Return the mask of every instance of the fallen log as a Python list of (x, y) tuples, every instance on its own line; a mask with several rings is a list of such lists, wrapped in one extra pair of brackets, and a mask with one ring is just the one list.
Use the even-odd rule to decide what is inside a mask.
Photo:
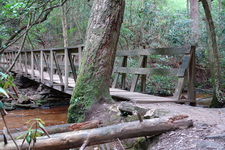
[[(123, 139), (139, 137), (144, 136), (148, 136), (157, 135), (168, 131), (175, 130), (181, 127), (189, 127), (193, 125), (192, 120), (183, 119), (179, 120), (175, 119), (167, 118), (158, 118), (145, 120), (142, 122), (137, 121), (133, 122), (125, 123), (104, 127), (92, 129), (77, 131), (62, 133), (51, 135), (51, 138), (43, 137), (38, 138), (35, 144), (35, 149), (42, 150), (47, 150), (52, 149), (57, 150), (73, 148), (81, 147), (85, 141), (87, 146), (105, 143), (118, 139)], [(4, 145), (4, 141), (0, 143), (0, 150), (9, 150), (16, 149), (12, 141), (8, 141), (8, 145)], [(23, 150), (28, 148), (30, 146), (26, 143), (24, 143), (22, 149)], [(20, 147), (22, 140), (16, 140)]]
[[(66, 132), (82, 130), (91, 129), (96, 128), (100, 126), (100, 120), (92, 120), (90, 121), (79, 123), (66, 124), (50, 126), (49, 127), (45, 127), (46, 131), (50, 134), (53, 134)], [(15, 139), (27, 131), (24, 131), (20, 132), (12, 133), (12, 137)], [(3, 141), (4, 140), (3, 135), (0, 135), (0, 141)], [(11, 139), (10, 136), (9, 139)]]

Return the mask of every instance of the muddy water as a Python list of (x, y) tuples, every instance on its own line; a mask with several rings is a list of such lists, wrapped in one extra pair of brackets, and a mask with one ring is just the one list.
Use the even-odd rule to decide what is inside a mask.
[[(26, 121), (27, 121), (34, 118), (38, 118), (42, 119), (45, 123), (45, 126), (57, 125), (61, 124), (65, 124), (67, 119), (67, 112), (68, 106), (60, 106), (62, 107), (57, 107), (49, 109), (39, 109), (19, 110), (8, 111), (8, 115), (5, 116), (5, 119), (10, 129), (19, 128), (23, 130), (27, 130), (25, 129), (29, 128), (25, 125), (24, 125)], [(2, 130), (4, 126), (5, 126), (1, 117), (0, 118), (0, 130)]]

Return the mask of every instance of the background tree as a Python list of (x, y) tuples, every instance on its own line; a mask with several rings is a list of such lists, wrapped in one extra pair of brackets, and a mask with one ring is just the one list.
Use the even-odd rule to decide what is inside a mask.
[(82, 62), (79, 71), (78, 79), (70, 101), (70, 105), (68, 115), (68, 122), (78, 122), (83, 121), (85, 112), (94, 102), (104, 100), (108, 101), (111, 100), (109, 91), (111, 75), (118, 41), (123, 15), (125, 3), (124, 0), (94, 0), (93, 4), (86, 35), (85, 48), (84, 47)]
[(215, 28), (211, 13), (209, 2), (206, 0), (201, 0), (205, 13), (207, 21), (206, 21), (208, 29), (209, 29), (209, 41), (210, 39), (209, 45), (210, 49), (212, 49), (213, 50), (209, 51), (209, 56), (211, 60), (210, 62), (210, 66), (212, 78), (213, 88), (213, 97), (211, 105), (213, 107), (223, 107), (224, 105), (224, 99), (221, 88), (221, 72), (219, 56), (217, 43), (216, 36)]
[[(0, 9), (0, 27), (1, 31), (0, 35), (0, 39), (2, 39), (2, 45), (0, 48), (0, 53), (1, 53), (7, 48), (13, 44), (14, 44), (25, 34), (34, 26), (43, 22), (46, 20), (52, 10), (57, 7), (62, 6), (67, 0), (60, 1), (60, 0), (53, 1), (53, 0), (42, 1), (36, 0), (29, 0), (7, 1), (9, 0), (3, 1), (1, 0), (0, 3), (2, 7)], [(27, 26), (27, 21), (30, 21), (29, 25)]]

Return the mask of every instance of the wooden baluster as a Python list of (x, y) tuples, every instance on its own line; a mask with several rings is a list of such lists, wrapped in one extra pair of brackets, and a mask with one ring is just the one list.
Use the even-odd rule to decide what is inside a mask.
[(28, 57), (27, 52), (24, 52), (25, 60), (24, 59), (25, 63), (24, 61), (25, 70), (25, 74), (27, 77), (28, 73), (28, 69), (27, 66), (28, 68), (27, 60), (28, 62)]
[[(126, 83), (126, 73), (122, 73), (121, 86), (122, 89), (125, 89)], [(127, 61), (128, 57), (126, 56), (124, 56), (123, 63), (122, 62), (122, 67), (127, 67)]]
[[(136, 87), (139, 76), (139, 74), (135, 74), (131, 87), (130, 92), (134, 92)], [(140, 56), (137, 67), (138, 68), (142, 67), (144, 63), (144, 57), (146, 56)], [(141, 87), (142, 87), (142, 86), (141, 85)]]
[(72, 57), (72, 53), (69, 49), (68, 52), (68, 56), (71, 68), (74, 79), (74, 82), (76, 82), (77, 77), (76, 70)]
[[(116, 88), (116, 85), (119, 77), (119, 73), (117, 73), (119, 72), (115, 73), (115, 77), (113, 83), (112, 84), (112, 88)], [(118, 66), (121, 67), (123, 64), (124, 58), (123, 56), (122, 61), (121, 59)], [(113, 69), (113, 75), (114, 73), (115, 69), (114, 71)], [(115, 66), (114, 68), (116, 69)]]
[(68, 88), (68, 81), (69, 67), (69, 62), (67, 58), (68, 58), (68, 50), (66, 47), (64, 50), (64, 62), (65, 68), (64, 66), (65, 71), (64, 69), (65, 73), (64, 80), (64, 90), (67, 90)]
[[(22, 75), (23, 72), (23, 68), (22, 61), (22, 55), (21, 57), (22, 53), (20, 53), (19, 58), (19, 65), (20, 63), (19, 71)], [(14, 58), (15, 58), (15, 57), (14, 56)], [(12, 64), (12, 63), (11, 62), (11, 64)]]
[(78, 55), (79, 59), (78, 57), (79, 65), (80, 66), (81, 65), (82, 55), (82, 47), (80, 45), (78, 48)]
[(34, 79), (34, 53), (32, 49), (31, 52), (31, 78)]
[(61, 85), (63, 85), (62, 73), (60, 68), (56, 54), (55, 50), (53, 53), (53, 57), (55, 62), (56, 67), (60, 81)]
[(43, 51), (41, 49), (40, 54), (40, 78), (42, 83), (44, 81), (43, 68), (44, 67), (43, 64), (43, 60), (44, 62), (43, 57)]
[(53, 51), (51, 48), (50, 53), (50, 84), (53, 85)]

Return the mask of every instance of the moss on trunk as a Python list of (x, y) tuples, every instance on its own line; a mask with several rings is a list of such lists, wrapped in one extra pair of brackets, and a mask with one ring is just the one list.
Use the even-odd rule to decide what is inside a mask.
[(125, 3), (124, 0), (101, 0), (97, 1), (94, 1), (88, 26), (86, 36), (86, 41), (81, 64), (75, 88), (72, 95), (70, 102), (70, 106), (68, 112), (68, 123), (76, 122), (80, 122), (84, 120), (86, 110), (90, 108), (93, 103), (100, 100), (111, 100), (109, 91), (111, 75), (113, 67), (118, 39), (123, 16), (124, 8)]

